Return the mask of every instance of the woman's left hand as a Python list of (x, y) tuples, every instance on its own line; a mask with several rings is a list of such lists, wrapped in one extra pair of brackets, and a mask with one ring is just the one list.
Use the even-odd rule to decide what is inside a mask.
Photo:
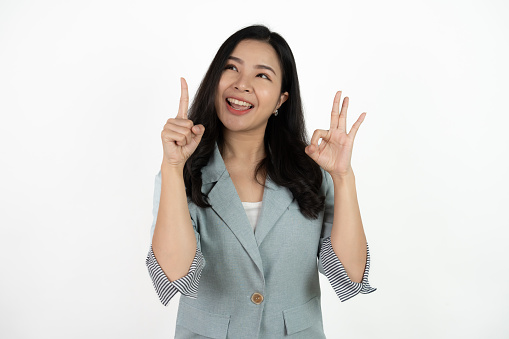
[[(351, 167), (351, 159), (354, 139), (358, 129), (366, 116), (366, 112), (362, 113), (352, 127), (348, 135), (346, 132), (346, 118), (349, 98), (345, 97), (342, 105), (341, 112), (339, 112), (339, 105), (341, 97), (341, 91), (338, 91), (335, 96), (331, 116), (330, 130), (315, 130), (312, 137), (310, 145), (305, 148), (305, 151), (312, 159), (332, 176), (344, 176), (353, 171)], [(318, 144), (319, 139), (323, 139), (319, 146)]]

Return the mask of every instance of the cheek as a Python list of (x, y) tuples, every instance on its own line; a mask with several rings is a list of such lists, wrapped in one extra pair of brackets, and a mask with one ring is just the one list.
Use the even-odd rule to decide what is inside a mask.
[(237, 73), (233, 72), (227, 72), (225, 71), (221, 76), (218, 84), (218, 88), (224, 90), (227, 88), (235, 81)]
[(222, 98), (223, 95), (226, 89), (230, 86), (231, 82), (231, 80), (228, 76), (222, 75), (219, 82), (217, 86), (216, 97), (217, 98)]
[(224, 82), (222, 82), (220, 81), (217, 87), (215, 98), (216, 105), (221, 102), (222, 102), (224, 90), (225, 90)]
[(268, 89), (266, 89), (258, 92), (259, 97), (263, 97), (263, 102), (264, 102), (266, 106), (273, 106), (278, 102), (280, 94), (272, 88)]

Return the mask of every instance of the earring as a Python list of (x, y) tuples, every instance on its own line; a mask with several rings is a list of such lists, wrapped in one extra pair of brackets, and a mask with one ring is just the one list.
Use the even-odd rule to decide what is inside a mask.
[(277, 110), (276, 108), (275, 113), (274, 115), (277, 116), (278, 114), (278, 108)]

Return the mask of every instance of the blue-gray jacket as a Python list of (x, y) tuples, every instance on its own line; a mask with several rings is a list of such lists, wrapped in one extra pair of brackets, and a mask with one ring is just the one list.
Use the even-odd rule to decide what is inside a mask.
[[(176, 324), (175, 338), (298, 338), (313, 339), (324, 338), (320, 301), (319, 271), (327, 277), (342, 302), (360, 293), (369, 293), (377, 289), (368, 286), (369, 248), (363, 281), (359, 283), (351, 281), (333, 250), (330, 241), (334, 209), (334, 196), (332, 178), (323, 170), (324, 178), (320, 193), (326, 197), (324, 210), (315, 221), (308, 219), (301, 214), (296, 200), (288, 189), (277, 185), (267, 177), (261, 212), (254, 232), (216, 144), (216, 148), (207, 165), (202, 168), (203, 192), (208, 195), (212, 208), (199, 208), (188, 198), (189, 210), (197, 241), (197, 253), (188, 274), (171, 283), (160, 268), (151, 248), (148, 254), (146, 263), (156, 291), (165, 306), (178, 291), (181, 295)], [(159, 171), (155, 181), (152, 235), (154, 231), (158, 210), (161, 187), (161, 174)]]

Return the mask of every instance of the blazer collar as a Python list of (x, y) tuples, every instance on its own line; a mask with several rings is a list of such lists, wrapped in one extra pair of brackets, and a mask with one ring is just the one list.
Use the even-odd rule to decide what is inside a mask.
[(212, 154), (209, 159), (208, 164), (202, 168), (201, 173), (202, 171), (202, 184), (207, 184), (213, 182), (217, 182), (225, 172), (229, 176), (228, 172), (226, 170), (225, 164), (221, 155), (216, 141), (214, 149)]
[(208, 164), (202, 168), (202, 180), (203, 184), (217, 182), (208, 193), (209, 201), (213, 209), (225, 223), (235, 235), (251, 258), (263, 273), (263, 268), (260, 253), (258, 248), (266, 236), (281, 216), (287, 209), (293, 199), (293, 195), (286, 187), (280, 186), (275, 183), (268, 177), (266, 179), (261, 210), (255, 232), (253, 230), (250, 224), (241, 201), (225, 165), (216, 142), (214, 151), (209, 160)]

